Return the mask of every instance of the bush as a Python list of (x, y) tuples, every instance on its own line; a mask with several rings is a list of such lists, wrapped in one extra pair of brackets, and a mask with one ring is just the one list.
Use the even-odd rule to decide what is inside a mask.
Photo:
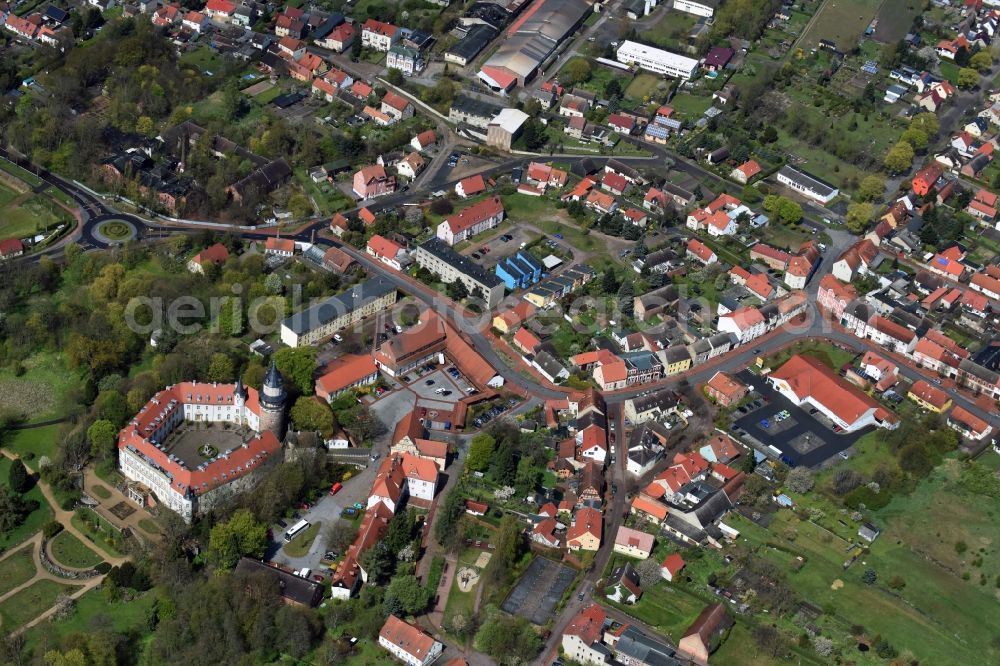
[(112, 567), (108, 562), (102, 562), (94, 567), (94, 570), (103, 575), (109, 573)]
[(68, 511), (74, 509), (79, 500), (79, 493), (75, 493), (71, 495), (64, 498), (60, 503), (61, 508)]
[(43, 527), (43, 534), (46, 539), (50, 539), (63, 530), (63, 525), (57, 521), (53, 520), (46, 523)]

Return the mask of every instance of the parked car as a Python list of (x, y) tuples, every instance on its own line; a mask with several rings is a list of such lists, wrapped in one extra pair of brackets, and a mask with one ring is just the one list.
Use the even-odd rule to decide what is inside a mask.
[(768, 429), (770, 424), (768, 420), (766, 419), (762, 419), (759, 423), (760, 423), (761, 428)]

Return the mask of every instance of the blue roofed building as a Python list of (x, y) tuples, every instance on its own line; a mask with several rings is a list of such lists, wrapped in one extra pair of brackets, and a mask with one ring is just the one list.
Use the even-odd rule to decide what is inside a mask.
[(541, 263), (532, 255), (520, 250), (516, 256), (520, 264), (530, 270), (532, 284), (542, 279), (544, 269)]
[(528, 286), (528, 281), (529, 276), (512, 260), (512, 256), (500, 260), (496, 265), (495, 270), (496, 276), (502, 280), (508, 289), (514, 290)]

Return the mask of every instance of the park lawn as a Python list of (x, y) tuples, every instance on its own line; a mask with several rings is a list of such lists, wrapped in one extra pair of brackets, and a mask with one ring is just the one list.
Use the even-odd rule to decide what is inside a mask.
[(50, 580), (44, 579), (36, 582), (27, 588), (10, 597), (0, 604), (0, 624), (5, 632), (13, 631), (34, 619), (39, 615), (53, 606), (60, 595), (64, 593), (73, 593), (79, 586), (61, 584)]
[(802, 36), (799, 46), (803, 48), (815, 48), (821, 39), (831, 40), (842, 50), (847, 51), (855, 44), (866, 28), (882, 3), (882, 0), (842, 0), (835, 3), (824, 3), (815, 21), (807, 33)]
[(307, 554), (322, 525), (321, 520), (313, 523), (291, 542), (287, 544), (283, 547), (283, 552), (290, 557), (301, 557)]
[[(731, 515), (733, 526), (750, 545), (757, 548), (761, 556), (783, 566), (789, 583), (801, 597), (824, 609), (823, 624), (832, 627), (834, 640), (848, 641), (847, 630), (852, 625), (863, 625), (868, 636), (882, 635), (899, 650), (909, 649), (927, 663), (987, 663), (976, 658), (983, 657), (982, 618), (996, 616), (995, 601), (947, 572), (884, 536), (875, 543), (871, 554), (862, 556), (848, 571), (842, 565), (848, 558), (844, 541), (836, 539), (812, 523), (800, 521), (791, 511), (781, 511), (767, 530), (737, 515)], [(899, 592), (888, 589), (885, 583), (897, 573), (912, 582)], [(879, 582), (873, 586), (862, 583), (861, 575), (869, 566), (879, 572)], [(795, 555), (803, 556), (805, 562), (796, 572), (788, 568)], [(838, 579), (844, 586), (834, 591), (832, 584)], [(791, 551), (791, 560), (777, 549)]]
[(29, 544), (10, 555), (0, 563), (0, 595), (5, 594), (28, 581), (35, 575), (37, 570), (34, 561), (34, 544)]
[[(0, 550), (6, 550), (25, 541), (41, 529), (44, 524), (52, 519), (54, 515), (50, 506), (42, 494), (41, 490), (36, 484), (23, 496), (27, 499), (39, 502), (39, 508), (29, 514), (21, 525), (8, 532), (0, 534)], [(6, 487), (12, 461), (5, 457), (0, 457), (0, 485)]]
[(25, 371), (22, 376), (17, 377), (12, 367), (0, 368), (0, 404), (24, 415), (28, 418), (27, 423), (34, 423), (65, 415), (75, 404), (70, 394), (81, 384), (79, 376), (67, 368), (63, 356), (57, 353), (40, 352), (21, 360)]
[(156, 599), (155, 591), (144, 593), (126, 602), (109, 602), (99, 587), (88, 591), (76, 599), (76, 610), (67, 618), (45, 622), (30, 629), (25, 633), (28, 649), (36, 648), (43, 651), (49, 646), (56, 646), (66, 635), (90, 632), (95, 618), (99, 617), (110, 622), (110, 626), (118, 633), (144, 636), (149, 633), (148, 617)]
[(37, 459), (43, 456), (53, 457), (57, 448), (58, 437), (61, 427), (60, 423), (46, 426), (17, 430), (8, 434), (4, 443), (4, 448), (23, 457), (27, 454), (34, 454), (34, 459), (27, 461), (27, 465), (37, 471), (38, 464)]
[(89, 490), (90, 492), (100, 498), (105, 500), (111, 498), (111, 493), (105, 486), (98, 484), (90, 486)]
[[(115, 534), (114, 528), (107, 526), (105, 528), (106, 532), (99, 531), (89, 525), (75, 513), (70, 522), (93, 543), (100, 550), (112, 557), (121, 557), (122, 553), (114, 546), (114, 539), (110, 536)], [(86, 511), (95, 519), (102, 523), (107, 523), (90, 509), (80, 509)]]
[(675, 643), (680, 640), (684, 632), (697, 617), (706, 604), (702, 599), (664, 581), (645, 589), (639, 601), (633, 605), (618, 604), (605, 598), (600, 599), (601, 603), (620, 610), (654, 628)]
[(93, 567), (100, 563), (103, 559), (71, 533), (64, 530), (49, 542), (49, 552), (57, 562), (71, 568), (82, 569)]

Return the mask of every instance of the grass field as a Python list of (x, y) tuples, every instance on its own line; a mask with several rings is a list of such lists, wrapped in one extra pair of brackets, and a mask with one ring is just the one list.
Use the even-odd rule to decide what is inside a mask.
[(127, 602), (109, 603), (100, 589), (93, 589), (76, 599), (76, 611), (67, 618), (56, 621), (45, 622), (30, 629), (25, 633), (26, 641), (30, 649), (37, 649), (40, 654), (55, 646), (65, 637), (71, 634), (88, 632), (96, 621), (107, 621), (116, 632), (127, 634), (145, 635), (148, 631), (148, 616), (156, 598), (155, 592), (149, 592)]
[(40, 353), (23, 359), (24, 375), (17, 377), (12, 367), (6, 366), (0, 369), (0, 404), (12, 410), (28, 417), (28, 423), (42, 421), (66, 414), (76, 403), (71, 394), (80, 384), (78, 376), (67, 369), (61, 355), (49, 353)]
[(662, 16), (652, 29), (644, 32), (642, 41), (647, 41), (651, 44), (667, 49), (681, 52), (687, 46), (687, 36), (698, 20), (697, 16), (679, 11), (665, 10)]
[(651, 73), (639, 73), (627, 87), (624, 92), (625, 96), (639, 102), (645, 103), (651, 99), (658, 85), (663, 81)]
[(828, 343), (807, 341), (798, 343), (766, 359), (765, 363), (768, 367), (775, 368), (779, 367), (793, 355), (800, 354), (816, 358), (836, 370), (854, 358), (854, 353), (847, 351)]
[[(32, 452), (36, 458), (43, 456), (53, 456), (57, 448), (58, 435), (62, 426), (58, 424), (25, 429), (10, 432), (6, 437), (3, 444), (8, 450), (23, 456)], [(31, 460), (28, 466), (37, 467), (37, 462)]]
[(28, 193), (19, 194), (4, 184), (0, 184), (0, 238), (23, 237), (32, 235), (56, 223), (70, 221), (70, 216), (47, 196)]
[(282, 549), (284, 553), (290, 557), (301, 557), (307, 554), (321, 527), (322, 523), (318, 521), (313, 523), (291, 542), (285, 545)]
[(752, 628), (741, 622), (737, 621), (725, 641), (711, 657), (711, 662), (728, 666), (776, 666), (780, 664), (824, 664), (822, 658), (809, 659), (808, 650), (793, 653), (792, 658), (787, 659), (775, 658), (761, 650), (753, 637)]
[[(912, 545), (892, 535), (884, 535), (873, 544), (871, 553), (863, 556), (850, 569), (844, 570), (847, 543), (810, 522), (801, 522), (790, 510), (778, 513), (769, 529), (762, 528), (741, 517), (734, 517), (732, 526), (741, 532), (741, 538), (756, 548), (759, 556), (771, 561), (787, 574), (788, 581), (798, 595), (825, 610), (819, 622), (824, 631), (844, 646), (853, 644), (848, 632), (853, 624), (863, 626), (867, 637), (882, 635), (900, 651), (909, 650), (919, 657), (921, 663), (996, 663), (997, 655), (987, 646), (990, 636), (984, 634), (984, 627), (994, 626), (998, 613), (993, 589), (981, 590), (978, 584), (967, 583), (911, 549)], [(873, 586), (863, 583), (860, 576), (869, 566), (877, 571), (878, 581)], [(907, 583), (901, 590), (890, 589), (887, 584), (897, 574)], [(806, 563), (795, 572), (789, 565), (795, 556), (802, 556)], [(843, 586), (833, 586), (839, 579)]]
[(0, 604), (0, 624), (5, 632), (9, 632), (29, 622), (54, 605), (60, 594), (65, 593), (70, 593), (78, 588), (78, 586), (65, 585), (49, 580), (40, 580), (9, 598)]
[(634, 605), (621, 605), (602, 598), (601, 602), (619, 609), (655, 628), (661, 633), (675, 642), (680, 640), (684, 632), (706, 605), (704, 601), (679, 588), (668, 584), (664, 581), (644, 590), (641, 599)]
[(834, 41), (841, 51), (849, 51), (856, 43), (872, 19), (881, 4), (881, 0), (838, 0), (826, 2), (819, 11), (814, 22), (802, 39), (800, 46), (807, 49), (816, 47), (821, 39)]
[[(24, 541), (40, 530), (45, 523), (52, 519), (53, 513), (37, 485), (23, 496), (27, 499), (39, 502), (39, 508), (29, 514), (23, 523), (15, 529), (0, 535), (0, 549), (7, 549)], [(12, 460), (5, 457), (0, 457), (0, 484), (6, 486)]]
[(41, 179), (34, 174), (25, 170), (20, 167), (0, 158), (0, 169), (12, 175), (22, 181), (33, 187), (41, 184)]
[(95, 566), (101, 562), (102, 558), (95, 553), (72, 534), (64, 530), (51, 540), (49, 544), (49, 552), (56, 561), (70, 568), (84, 569)]
[(877, 13), (879, 22), (874, 35), (877, 40), (884, 43), (890, 43), (899, 41), (904, 37), (911, 27), (914, 17), (923, 11), (924, 3), (913, 0), (885, 0)]
[(32, 544), (21, 548), (0, 563), (0, 595), (4, 594), (30, 580), (36, 574), (36, 568), (33, 557), (34, 545)]

